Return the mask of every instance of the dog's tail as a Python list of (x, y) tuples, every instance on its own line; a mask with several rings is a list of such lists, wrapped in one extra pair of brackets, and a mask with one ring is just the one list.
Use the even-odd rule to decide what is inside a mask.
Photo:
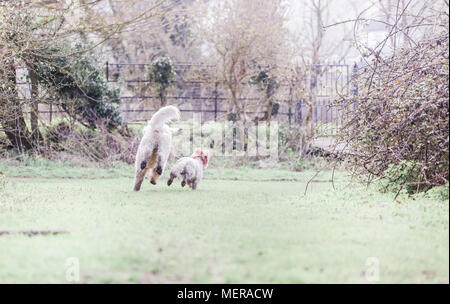
[(180, 118), (180, 112), (178, 108), (174, 106), (170, 105), (162, 108), (152, 116), (151, 120), (147, 123), (151, 126), (152, 129), (159, 129), (165, 124), (171, 120), (179, 120)]

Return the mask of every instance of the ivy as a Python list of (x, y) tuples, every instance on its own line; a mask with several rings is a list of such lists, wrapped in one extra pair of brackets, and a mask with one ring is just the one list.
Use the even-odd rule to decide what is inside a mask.
[(175, 69), (175, 65), (169, 57), (165, 56), (160, 56), (153, 61), (151, 65), (150, 72), (149, 71), (150, 80), (154, 85), (159, 97), (161, 102), (161, 106), (166, 105), (167, 101), (167, 91), (170, 86), (174, 83), (174, 79), (176, 75)]
[(39, 62), (37, 69), (37, 73), (40, 83), (46, 87), (53, 96), (52, 100), (60, 100), (57, 104), (71, 116), (80, 122), (91, 128), (95, 128), (99, 119), (107, 121), (108, 128), (115, 128), (121, 124), (120, 114), (117, 109), (120, 104), (120, 93), (118, 89), (113, 89), (109, 88), (103, 70), (95, 61), (94, 57), (90, 54), (79, 44), (74, 48), (70, 48), (68, 44), (57, 46), (47, 50), (45, 58)]

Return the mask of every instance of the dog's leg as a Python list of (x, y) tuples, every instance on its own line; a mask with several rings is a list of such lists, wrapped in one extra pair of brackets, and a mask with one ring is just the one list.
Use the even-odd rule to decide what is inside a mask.
[(160, 154), (158, 154), (156, 158), (156, 163), (152, 173), (151, 180), (150, 182), (155, 185), (156, 185), (156, 182), (163, 173), (167, 160)]
[(190, 185), (192, 190), (196, 190), (198, 183), (196, 179), (195, 179), (191, 181), (191, 185)]
[(186, 176), (186, 172), (183, 168), (183, 170), (180, 174), (182, 179), (181, 185), (183, 188), (186, 184), (187, 179)]
[(145, 177), (147, 171), (148, 170), (144, 168), (144, 170), (136, 170), (135, 179), (134, 187), (133, 190), (135, 191), (139, 191), (141, 187), (143, 181)]
[(151, 176), (150, 181), (151, 184), (156, 185), (156, 183), (160, 176), (162, 175), (163, 169), (161, 166), (160, 158), (159, 156), (157, 157), (158, 161), (156, 163), (156, 167), (153, 168)]
[(162, 175), (166, 163), (168, 161), (163, 159), (165, 158), (160, 154), (158, 154), (157, 159), (155, 170), (156, 172), (159, 176)]
[(175, 175), (171, 173), (170, 176), (169, 181), (168, 179), (167, 185), (170, 186), (175, 178), (176, 176)]
[(150, 178), (150, 183), (154, 185), (158, 184), (157, 183), (158, 178), (159, 180), (160, 174), (158, 174), (155, 168), (152, 171)]
[(150, 151), (152, 152), (147, 152), (144, 158), (144, 160), (140, 162), (140, 166), (141, 170), (144, 170), (146, 168), (153, 168), (154, 164), (155, 166), (157, 155), (157, 148), (155, 148)]

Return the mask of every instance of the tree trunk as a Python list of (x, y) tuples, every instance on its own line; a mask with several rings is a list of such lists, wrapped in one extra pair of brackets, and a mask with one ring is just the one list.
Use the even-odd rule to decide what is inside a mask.
[(249, 127), (246, 120), (244, 118), (243, 125), (243, 129), (244, 127), (243, 134), (243, 148), (246, 155), (247, 157), (248, 155), (248, 150), (249, 132)]
[(271, 131), (270, 129), (271, 125), (272, 113), (273, 109), (273, 105), (271, 102), (271, 96), (266, 96), (267, 109), (266, 118), (266, 149), (270, 149), (270, 143)]
[(167, 102), (167, 93), (166, 89), (161, 89), (160, 93), (159, 94), (161, 103), (161, 107), (162, 107), (166, 106)]
[(4, 90), (0, 88), (0, 119), (4, 132), (14, 148), (16, 148), (21, 152), (32, 148), (32, 144), (30, 140), (30, 135), (24, 118), (21, 104), (17, 97), (17, 90), (15, 82), (16, 80), (16, 72), (14, 64), (10, 64), (7, 71), (0, 71), (0, 78), (4, 79), (6, 85)]
[(313, 125), (312, 121), (313, 111), (313, 106), (315, 103), (315, 98), (314, 93), (311, 92), (310, 95), (309, 99), (306, 103), (307, 109), (303, 125), (304, 126), (304, 130), (301, 134), (301, 138), (300, 155), (301, 158), (305, 157), (307, 153), (310, 148), (312, 139), (313, 139)]
[(314, 135), (313, 128), (313, 108), (317, 101), (317, 90), (316, 90), (318, 78), (318, 73), (317, 68), (315, 64), (313, 64), (311, 72), (311, 78), (309, 90), (309, 96), (305, 103), (307, 107), (307, 111), (305, 117), (304, 123), (303, 124), (304, 128), (304, 132), (302, 132), (301, 139), (300, 153), (300, 157), (304, 157), (307, 153), (310, 148), (312, 139)]
[(31, 137), (34, 145), (37, 147), (39, 146), (39, 141), (41, 137), (40, 135), (38, 123), (38, 111), (39, 111), (38, 107), (39, 103), (38, 98), (38, 78), (34, 68), (28, 65), (28, 70), (30, 78), (31, 86), (31, 98), (30, 107), (31, 111), (30, 111), (31, 133), (32, 131)]

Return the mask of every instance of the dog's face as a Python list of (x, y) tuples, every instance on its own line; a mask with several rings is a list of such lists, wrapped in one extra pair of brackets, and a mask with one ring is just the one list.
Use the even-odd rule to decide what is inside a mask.
[(210, 155), (209, 151), (207, 150), (203, 150), (199, 148), (197, 148), (194, 153), (193, 152), (192, 158), (200, 158), (202, 161), (204, 169), (206, 169), (209, 161)]

